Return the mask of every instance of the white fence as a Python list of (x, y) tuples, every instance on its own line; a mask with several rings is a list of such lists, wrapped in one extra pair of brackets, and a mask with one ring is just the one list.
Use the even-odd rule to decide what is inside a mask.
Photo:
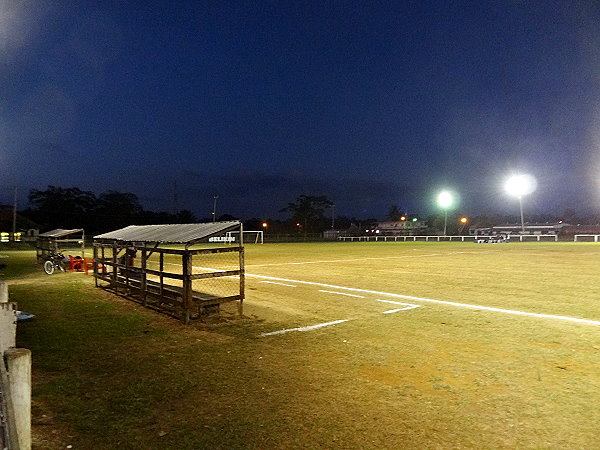
[(0, 425), (0, 441), (2, 449), (13, 450), (31, 450), (31, 352), (26, 349), (15, 348), (17, 311), (15, 303), (8, 302), (8, 289), (6, 283), (0, 281), (0, 411), (2, 418)]
[(600, 235), (596, 234), (577, 234), (575, 235), (574, 236), (574, 242), (576, 242), (580, 241), (580, 238), (592, 238), (590, 239), (586, 239), (583, 241), (591, 241), (593, 238), (593, 242), (599, 242), (600, 240)]
[[(476, 236), (418, 236), (362, 236), (348, 237), (340, 236), (339, 240), (352, 242), (356, 241), (361, 242), (399, 242), (397, 241), (405, 242), (410, 241), (414, 242), (421, 241), (425, 242), (434, 241), (438, 242), (443, 241), (459, 241), (463, 242), (467, 241), (474, 242), (483, 239), (488, 239), (495, 238), (495, 236), (484, 236), (480, 235)], [(554, 241), (558, 241), (558, 235), (554, 234), (544, 234), (542, 235), (511, 235), (509, 240), (513, 241), (518, 239), (521, 242), (534, 240), (538, 242), (542, 241), (543, 238), (547, 238)]]

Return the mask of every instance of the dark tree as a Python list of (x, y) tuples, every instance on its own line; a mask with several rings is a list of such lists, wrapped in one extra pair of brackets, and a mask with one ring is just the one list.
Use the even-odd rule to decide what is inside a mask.
[(391, 205), (386, 217), (388, 219), (387, 220), (396, 222), (399, 221), (402, 214), (399, 209), (397, 205)]
[(140, 217), (143, 210), (136, 195), (131, 193), (123, 193), (116, 191), (110, 190), (100, 194), (95, 211), (95, 215), (101, 227), (108, 230), (112, 230), (122, 228), (130, 225), (139, 223)]
[(193, 223), (197, 222), (197, 219), (193, 213), (189, 210), (182, 210), (177, 213), (176, 218), (176, 222), (179, 223), (184, 224)]
[(47, 190), (31, 190), (28, 197), (31, 206), (30, 213), (30, 218), (44, 227), (51, 228), (84, 228), (88, 225), (90, 220), (89, 215), (95, 208), (97, 200), (94, 194), (88, 191), (83, 191), (76, 187), (68, 188), (64, 188), (52, 186), (48, 186)]
[(309, 230), (312, 231), (318, 228), (323, 228), (326, 221), (324, 214), (325, 210), (331, 207), (334, 204), (325, 196), (312, 196), (300, 195), (294, 203), (288, 203), (287, 207), (281, 210), (281, 212), (287, 212), (290, 214), (292, 222), (301, 224), (305, 235)]

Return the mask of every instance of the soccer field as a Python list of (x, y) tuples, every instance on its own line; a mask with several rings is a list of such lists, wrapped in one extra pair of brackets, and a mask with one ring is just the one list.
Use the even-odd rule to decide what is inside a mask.
[(347, 406), (349, 396), (360, 403), (357, 413), (368, 415), (379, 411), (372, 426), (395, 430), (415, 445), (430, 448), (483, 447), (598, 448), (597, 425), (600, 419), (600, 278), (600, 245), (576, 243), (539, 243), (484, 245), (469, 243), (334, 243), (249, 246), (247, 250), (247, 289), (246, 314), (263, 320), (261, 338), (272, 346), (305, 355), (307, 367), (322, 372), (323, 379), (345, 380), (335, 387), (341, 405)]

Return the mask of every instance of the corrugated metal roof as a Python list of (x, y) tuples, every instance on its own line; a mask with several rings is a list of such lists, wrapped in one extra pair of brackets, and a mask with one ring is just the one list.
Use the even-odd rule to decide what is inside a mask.
[(57, 238), (62, 237), (84, 231), (83, 229), (59, 229), (61, 228), (53, 230), (43, 233), (39, 234), (38, 237), (48, 237)]
[(240, 226), (240, 221), (229, 221), (225, 222), (220, 222), (185, 224), (153, 225), (146, 225), (138, 226), (134, 225), (110, 232), (95, 236), (94, 239), (113, 240), (128, 242), (151, 242), (187, 244), (207, 238), (211, 236), (229, 231), (234, 230)]

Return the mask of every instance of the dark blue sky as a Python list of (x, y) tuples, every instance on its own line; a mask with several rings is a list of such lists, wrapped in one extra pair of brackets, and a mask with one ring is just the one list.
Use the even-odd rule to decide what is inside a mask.
[(178, 208), (188, 208), (200, 216), (210, 216), (215, 192), (219, 195), (218, 212), (244, 217), (275, 215), (299, 194), (328, 195), (341, 214), (383, 216), (392, 202), (422, 215), (433, 210), (432, 199), (440, 188), (450, 188), (461, 194), (460, 212), (471, 215), (486, 212), (518, 212), (517, 202), (503, 193), (502, 182), (511, 171), (527, 171), (538, 178), (538, 190), (526, 199), (530, 213), (561, 212), (568, 208), (590, 214), (600, 211), (600, 4), (595, 1), (389, 1), (207, 2), (193, 1), (0, 1), (0, 158), (0, 201), (10, 202), (10, 186), (18, 185), (22, 204), (29, 189), (57, 185), (101, 192), (110, 189), (135, 193), (148, 209), (172, 210), (176, 185)]

